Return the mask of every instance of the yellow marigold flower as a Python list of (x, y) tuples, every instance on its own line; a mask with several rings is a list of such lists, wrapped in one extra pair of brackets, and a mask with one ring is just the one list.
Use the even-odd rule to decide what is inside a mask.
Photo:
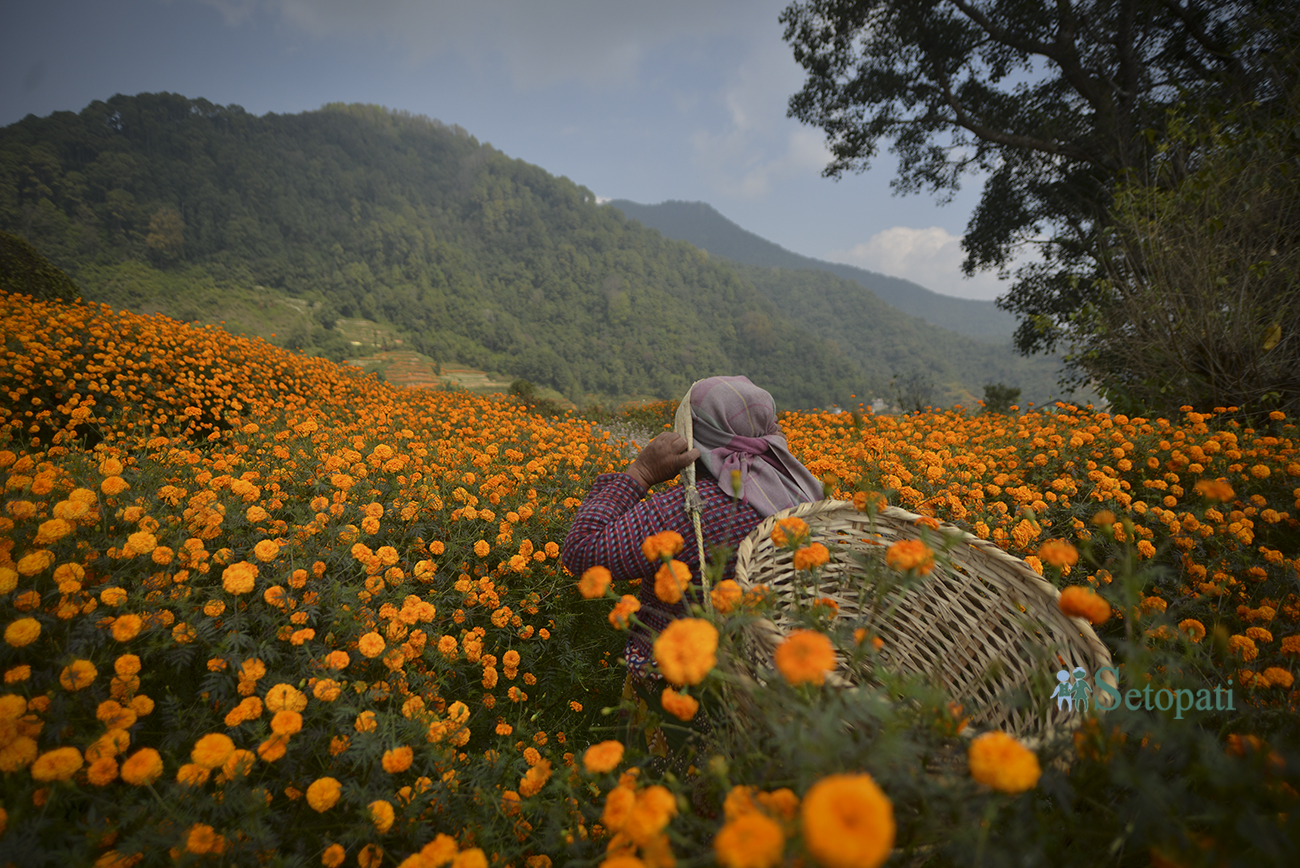
[(333, 807), (339, 799), (341, 792), (341, 786), (339, 781), (332, 777), (326, 776), (318, 779), (308, 786), (306, 793), (307, 802), (313, 810), (323, 813)]
[(199, 738), (191, 752), (191, 759), (195, 765), (209, 770), (221, 767), (236, 749), (232, 740), (226, 735), (219, 733), (210, 733)]
[(699, 708), (699, 701), (688, 695), (679, 694), (671, 688), (666, 687), (661, 693), (661, 704), (666, 711), (683, 721), (688, 721), (694, 718)]
[(790, 545), (796, 545), (807, 536), (809, 529), (806, 522), (796, 517), (786, 517), (778, 521), (771, 533), (771, 539), (776, 546), (783, 547)]
[(729, 579), (718, 583), (711, 591), (711, 598), (714, 609), (720, 614), (727, 614), (733, 611), (741, 604), (743, 593), (738, 583)]
[(1245, 635), (1235, 634), (1229, 637), (1229, 649), (1231, 653), (1235, 654), (1243, 660), (1248, 662), (1255, 659), (1258, 655), (1258, 649), (1254, 641)]
[(1198, 643), (1203, 639), (1206, 634), (1206, 630), (1203, 624), (1199, 620), (1193, 619), (1185, 619), (1178, 624), (1179, 629), (1194, 643)]
[(820, 685), (824, 683), (826, 673), (833, 671), (836, 665), (835, 653), (829, 638), (822, 633), (812, 630), (797, 630), (790, 633), (777, 648), (774, 654), (775, 665), (789, 684), (794, 685), (809, 683)]
[(111, 634), (116, 641), (126, 642), (136, 637), (140, 632), (143, 626), (143, 621), (139, 615), (133, 614), (125, 614), (114, 619), (110, 629)]
[(19, 575), (30, 577), (39, 574), (53, 565), (55, 558), (51, 551), (40, 549), (26, 554), (19, 559), (15, 567)]
[(130, 485), (120, 476), (115, 476), (108, 477), (102, 481), (100, 489), (105, 495), (114, 496), (121, 494), (130, 489)]
[(896, 829), (892, 804), (868, 774), (833, 774), (816, 782), (804, 796), (801, 814), (805, 846), (824, 868), (875, 868), (884, 862), (892, 849)]
[(648, 560), (653, 561), (671, 557), (681, 551), (684, 545), (684, 540), (680, 534), (672, 530), (659, 533), (646, 537), (642, 545), (642, 552)]
[(287, 710), (277, 711), (271, 721), (271, 731), (278, 735), (291, 735), (302, 730), (302, 716), (299, 712)]
[(476, 556), (482, 558), (487, 556), (491, 549), (490, 544), (485, 540), (480, 539), (474, 545), (473, 550)]
[(784, 831), (776, 821), (761, 813), (748, 813), (725, 824), (714, 839), (714, 850), (718, 863), (726, 868), (774, 868), (782, 862), (785, 840)]
[(33, 779), (40, 782), (68, 780), (82, 767), (84, 760), (81, 751), (74, 747), (60, 747), (40, 755), (30, 766), (30, 772)]
[(886, 551), (885, 559), (888, 566), (901, 572), (915, 571), (922, 576), (931, 572), (934, 566), (934, 553), (926, 544), (919, 540), (901, 540), (890, 545)]
[(689, 568), (685, 563), (673, 559), (660, 566), (655, 575), (655, 594), (662, 601), (673, 604), (681, 600), (684, 590), (690, 585), (691, 575)]
[(239, 595), (251, 592), (254, 588), (255, 580), (259, 574), (259, 568), (253, 564), (241, 561), (226, 567), (223, 572), (222, 579), (223, 588), (229, 593)]
[(98, 673), (96, 667), (89, 660), (76, 660), (63, 669), (59, 677), (60, 684), (68, 691), (74, 692), (87, 686), (94, 681)]
[(1041, 769), (1036, 755), (1012, 736), (1003, 732), (995, 731), (984, 733), (973, 740), (968, 751), (968, 761), (972, 778), (980, 783), (1005, 793), (1016, 794), (1033, 788), (1037, 783), (1041, 774)]
[(1061, 592), (1058, 602), (1060, 610), (1067, 616), (1084, 618), (1096, 626), (1109, 619), (1111, 612), (1109, 603), (1089, 588), (1080, 585), (1067, 587)]
[(358, 732), (372, 732), (376, 730), (378, 725), (375, 714), (372, 710), (367, 709), (358, 714), (354, 721), (354, 729)]
[(40, 546), (46, 545), (57, 541), (72, 533), (75, 528), (72, 523), (62, 518), (54, 518), (42, 523), (33, 539), (33, 544)]
[(41, 633), (41, 625), (36, 619), (29, 617), (23, 617), (12, 622), (5, 628), (4, 639), (7, 644), (13, 647), (24, 647), (35, 641)]
[(318, 699), (325, 702), (334, 702), (340, 695), (342, 690), (340, 683), (332, 679), (327, 678), (318, 680), (313, 689), (313, 695)]
[(661, 672), (673, 685), (699, 684), (715, 665), (718, 636), (716, 628), (706, 620), (694, 618), (674, 620), (653, 642), (653, 654)]
[(321, 857), (321, 861), (324, 868), (338, 868), (344, 863), (346, 856), (346, 852), (340, 844), (334, 843), (325, 848)]
[(403, 745), (393, 749), (386, 750), (383, 755), (381, 763), (384, 770), (391, 774), (405, 772), (412, 765), (414, 754), (412, 747)]
[(137, 751), (122, 764), (120, 770), (121, 779), (127, 783), (140, 786), (149, 784), (156, 780), (163, 773), (163, 764), (159, 752), (150, 746)]
[(607, 616), (611, 625), (618, 629), (626, 629), (629, 624), (631, 614), (641, 609), (640, 601), (632, 595), (624, 595)]
[(254, 546), (253, 553), (258, 560), (264, 563), (268, 563), (274, 560), (280, 554), (280, 546), (275, 540), (265, 539), (260, 541)]
[(270, 688), (265, 695), (265, 705), (267, 710), (273, 712), (284, 710), (299, 712), (303, 711), (307, 705), (307, 698), (305, 694), (292, 685), (284, 683), (278, 683)]
[(822, 543), (813, 543), (795, 551), (793, 558), (794, 568), (800, 570), (810, 570), (823, 566), (829, 562), (829, 551)]
[(577, 585), (580, 594), (587, 599), (592, 599), (604, 596), (611, 583), (612, 578), (609, 570), (602, 566), (593, 566), (583, 573)]
[(1079, 560), (1078, 550), (1070, 542), (1059, 539), (1050, 539), (1041, 544), (1038, 550), (1038, 557), (1042, 562), (1058, 569), (1076, 566)]
[(383, 637), (378, 633), (373, 631), (362, 635), (358, 641), (358, 649), (361, 654), (368, 658), (375, 658), (381, 655), (384, 651), (386, 646)]
[(371, 818), (377, 831), (381, 834), (386, 833), (393, 825), (395, 818), (395, 813), (392, 804), (384, 800), (377, 800), (370, 803), (368, 807)]
[(583, 767), (590, 774), (602, 774), (613, 770), (622, 762), (624, 751), (624, 746), (621, 742), (614, 740), (608, 740), (597, 743), (588, 748), (583, 756)]

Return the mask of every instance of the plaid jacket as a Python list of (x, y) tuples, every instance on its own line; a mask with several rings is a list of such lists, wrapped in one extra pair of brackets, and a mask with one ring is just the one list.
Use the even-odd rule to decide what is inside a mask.
[[(647, 490), (636, 480), (623, 472), (600, 475), (579, 509), (562, 549), (562, 563), (577, 577), (594, 565), (607, 567), (615, 581), (642, 578), (637, 616), (647, 627), (631, 629), (626, 652), (630, 668), (640, 674), (650, 659), (652, 638), (672, 620), (687, 615), (684, 602), (668, 605), (655, 596), (653, 577), (658, 565), (647, 560), (641, 550), (645, 537), (667, 530), (677, 531), (684, 540), (683, 550), (675, 557), (691, 567), (696, 598), (700, 593), (698, 548), (693, 525), (684, 502), (684, 490), (677, 485), (646, 498)], [(763, 520), (756, 509), (727, 495), (707, 472), (699, 472), (697, 463), (697, 486), (704, 503), (701, 520), (707, 557), (717, 545), (731, 548), (722, 578), (729, 579), (734, 576), (735, 550), (740, 541)]]

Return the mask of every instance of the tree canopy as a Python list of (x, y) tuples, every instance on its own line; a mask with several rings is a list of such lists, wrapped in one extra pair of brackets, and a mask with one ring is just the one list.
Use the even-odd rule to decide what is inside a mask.
[(1296, 0), (1083, 0), (1028, 4), (1015, 0), (807, 0), (791, 4), (782, 14), (786, 38), (807, 75), (803, 88), (790, 99), (790, 115), (824, 130), (833, 157), (826, 175), (865, 170), (886, 142), (899, 159), (895, 190), (951, 195), (969, 175), (983, 176), (983, 193), (964, 235), (965, 269), (1006, 268), (1027, 245), (1036, 249), (1040, 260), (1019, 268), (1013, 288), (998, 303), (1021, 318), (1016, 339), (1021, 351), (1049, 350), (1070, 335), (1070, 318), (1093, 297), (1093, 282), (1078, 277), (1095, 271), (1098, 237), (1107, 224), (1113, 189), (1118, 180), (1154, 183), (1159, 164), (1175, 155), (1149, 147), (1149, 130), (1159, 136), (1169, 108), (1189, 99), (1202, 106), (1268, 104), (1285, 94), (1289, 72), (1279, 62), (1294, 43), (1300, 7)]

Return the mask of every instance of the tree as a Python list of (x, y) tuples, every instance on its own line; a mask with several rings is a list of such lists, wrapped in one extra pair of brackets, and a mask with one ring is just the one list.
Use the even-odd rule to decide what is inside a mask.
[(1072, 315), (1097, 298), (1092, 280), (1078, 280), (1080, 274), (1094, 275), (1113, 188), (1121, 177), (1142, 185), (1153, 181), (1165, 158), (1147, 146), (1146, 130), (1162, 131), (1166, 109), (1180, 100), (1225, 106), (1276, 101), (1286, 89), (1286, 75), (1275, 62), (1295, 40), (1300, 4), (1295, 0), (1085, 0), (1027, 3), (1022, 0), (806, 0), (792, 4), (781, 14), (786, 40), (808, 75), (803, 88), (790, 99), (789, 114), (824, 131), (833, 157), (825, 175), (866, 170), (885, 140), (900, 159), (895, 191), (953, 194), (967, 174), (984, 174), (983, 194), (964, 235), (965, 270), (1006, 269), (1027, 245), (1037, 250), (1041, 260), (1016, 271), (1017, 280), (998, 305), (1022, 317), (1015, 341), (1022, 352), (1049, 351), (1072, 336)]
[(1300, 89), (1297, 85), (1285, 111), (1262, 117), (1253, 109), (1209, 117), (1176, 112), (1158, 149), (1198, 155), (1181, 178), (1154, 185), (1126, 183), (1117, 188), (1110, 226), (1104, 238), (1104, 276), (1095, 281), (1091, 301), (1073, 318), (1074, 367), (1094, 379), (1114, 406), (1129, 413), (1153, 410), (1171, 413), (1185, 403), (1200, 409), (1235, 407), (1257, 422), (1273, 411), (1300, 412)]

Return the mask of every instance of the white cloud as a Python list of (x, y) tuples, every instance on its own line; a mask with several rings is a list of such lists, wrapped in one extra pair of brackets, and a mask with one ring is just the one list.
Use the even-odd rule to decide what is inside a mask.
[(965, 298), (992, 299), (1006, 292), (1007, 284), (991, 272), (981, 272), (967, 279), (960, 270), (965, 255), (961, 248), (962, 238), (936, 226), (921, 229), (896, 225), (847, 250), (833, 251), (826, 257), (831, 260), (910, 280), (936, 292)]

